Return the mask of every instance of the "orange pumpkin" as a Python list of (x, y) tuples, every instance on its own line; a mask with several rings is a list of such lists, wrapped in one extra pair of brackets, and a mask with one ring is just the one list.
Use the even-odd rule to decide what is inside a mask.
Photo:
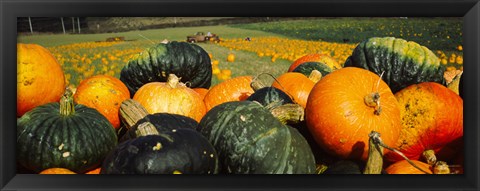
[(17, 44), (17, 117), (21, 116), (35, 107), (52, 102), (58, 102), (63, 94), (66, 88), (64, 73), (61, 66), (50, 52), (50, 51), (40, 45), (32, 44), (21, 44)]
[(151, 82), (144, 85), (135, 93), (133, 99), (139, 102), (150, 114), (159, 113), (167, 113), (183, 115), (195, 119), (198, 123), (207, 111), (200, 95), (192, 89), (187, 87), (179, 81), (179, 78), (173, 74), (170, 74), (167, 82)]
[(214, 86), (209, 90), (204, 99), (205, 104), (208, 112), (212, 108), (220, 104), (231, 101), (242, 101), (247, 99), (250, 95), (254, 93), (254, 91), (249, 84), (253, 81), (251, 76), (240, 76), (235, 78), (229, 79), (218, 84)]
[(97, 168), (93, 170), (87, 172), (84, 174), (100, 174), (101, 168), (99, 168), (101, 167)]
[(209, 90), (205, 88), (193, 88), (193, 90), (199, 94), (200, 94), (200, 95), (202, 99), (203, 100), (206, 95), (207, 94)]
[(227, 57), (227, 61), (230, 62), (234, 62), (235, 60), (235, 55), (233, 53), (229, 53)]
[(46, 169), (40, 172), (39, 174), (76, 174), (76, 173), (68, 169), (64, 168), (50, 168)]
[(334, 70), (342, 68), (342, 66), (333, 58), (325, 54), (320, 54), (314, 53), (316, 54), (309, 54), (299, 58), (293, 62), (290, 66), (288, 70), (288, 72), (291, 72), (299, 65), (306, 62), (319, 62), (324, 63), (332, 68), (332, 70)]
[(276, 88), (281, 90), (291, 96), (292, 100), (296, 103), (300, 105), (304, 108), (306, 107), (309, 94), (315, 84), (315, 82), (311, 80), (303, 74), (295, 72), (288, 72), (281, 75), (273, 82), (272, 86)]
[[(373, 130), (379, 132), (385, 144), (392, 145), (397, 141), (401, 125), (400, 112), (397, 101), (387, 84), (381, 80), (379, 76), (367, 70), (353, 67), (348, 67), (334, 71), (320, 80), (313, 88), (310, 93), (307, 103), (305, 114), (307, 126), (315, 139), (320, 146), (333, 155), (343, 158), (361, 159), (366, 161), (368, 153), (368, 145), (369, 133)], [(385, 149), (384, 153), (389, 151)]]
[(124, 83), (118, 79), (110, 76), (104, 75), (97, 75), (86, 79), (81, 82), (78, 87), (74, 95), (74, 99), (76, 103), (85, 105), (89, 107), (93, 108), (97, 110), (108, 119), (111, 124), (112, 124), (116, 130), (120, 127), (119, 110), (121, 103), (125, 100), (130, 98), (130, 94), (128, 89)]
[[(401, 109), (402, 123), (400, 136), (397, 142), (393, 146), (404, 154), (410, 159), (419, 160), (424, 152), (428, 150), (437, 152), (444, 147), (453, 141), (458, 139), (463, 136), (463, 100), (455, 92), (440, 84), (432, 82), (424, 82), (406, 87), (395, 94)], [(385, 156), (390, 161), (394, 161), (403, 160), (400, 156), (392, 152)]]
[[(385, 170), (388, 174), (425, 174), (425, 172), (423, 172), (413, 166), (406, 160), (401, 160), (387, 167)], [(433, 174), (430, 165), (427, 164), (423, 162), (415, 160), (411, 160), (416, 166), (430, 174)]]

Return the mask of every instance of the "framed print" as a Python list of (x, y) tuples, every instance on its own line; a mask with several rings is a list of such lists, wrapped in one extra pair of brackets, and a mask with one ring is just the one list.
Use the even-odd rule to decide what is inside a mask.
[(77, 0), (55, 1), (1, 1), (0, 104), (1, 190), (363, 190), (367, 189), (432, 190), (479, 190), (478, 72), (480, 37), (480, 5), (478, 0), (456, 1), (443, 0), (401, 1), (237, 1), (153, 1), (89, 1)]

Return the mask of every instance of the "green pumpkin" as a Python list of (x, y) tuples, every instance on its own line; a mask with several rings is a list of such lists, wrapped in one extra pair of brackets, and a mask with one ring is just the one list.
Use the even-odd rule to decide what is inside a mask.
[(17, 120), (17, 162), (24, 167), (37, 173), (45, 169), (57, 167), (66, 168), (78, 173), (83, 173), (96, 168), (101, 164), (104, 158), (117, 144), (117, 137), (114, 128), (105, 117), (96, 110), (80, 104), (74, 105), (72, 96), (67, 94), (61, 98), (60, 103), (49, 103), (35, 108), (28, 112)]
[(196, 130), (198, 123), (194, 120), (187, 117), (171, 114), (159, 113), (151, 115), (136, 101), (130, 99), (123, 102), (120, 108), (121, 119), (125, 124), (128, 130), (120, 144), (105, 159), (102, 165), (101, 174), (174, 174), (178, 173), (187, 174), (213, 174), (218, 173), (218, 159), (217, 154), (214, 148), (206, 138)]
[(267, 106), (271, 104), (281, 105), (289, 103), (293, 103), (293, 101), (289, 95), (288, 95), (284, 92), (274, 87), (264, 87), (258, 90), (257, 90), (246, 99), (249, 101), (256, 101), (263, 105), (263, 106)]
[(211, 60), (206, 51), (196, 44), (172, 41), (165, 44), (161, 43), (149, 48), (138, 54), (125, 65), (121, 70), (120, 79), (129, 89), (131, 96), (133, 96), (138, 89), (145, 84), (151, 82), (166, 82), (169, 74), (174, 74), (179, 77), (180, 77), (182, 82), (187, 84), (190, 88), (209, 88), (211, 84), (212, 72)]
[(324, 63), (318, 62), (305, 62), (296, 67), (292, 72), (296, 72), (301, 73), (308, 77), (309, 77), (313, 70), (315, 70), (319, 71), (322, 75), (323, 76), (325, 76), (333, 71), (334, 70)]
[(446, 68), (440, 63), (440, 61), (431, 50), (414, 42), (392, 37), (374, 37), (360, 43), (354, 50), (352, 54), (347, 60), (344, 67), (350, 66), (363, 68), (380, 75), (384, 72), (382, 79), (388, 84), (392, 91), (394, 93), (410, 85), (422, 82), (435, 82), (446, 85), (443, 75)]
[(236, 101), (224, 103), (213, 108), (203, 117), (199, 125), (200, 131), (211, 143), (217, 151), (222, 172), (236, 174), (314, 174), (316, 167), (314, 157), (310, 148), (307, 142), (297, 130), (282, 123), (278, 120), (266, 109), (261, 105), (255, 102), (249, 101)]

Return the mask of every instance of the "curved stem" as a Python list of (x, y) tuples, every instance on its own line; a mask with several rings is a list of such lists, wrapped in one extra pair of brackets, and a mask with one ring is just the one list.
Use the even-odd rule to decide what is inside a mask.
[(372, 131), (369, 135), (369, 144), (368, 157), (365, 169), (364, 170), (364, 174), (381, 174), (382, 169), (383, 165), (383, 151), (378, 144), (381, 140), (380, 135), (381, 134), (375, 131)]
[[(269, 111), (283, 124), (296, 124), (304, 120), (304, 108), (298, 104), (286, 104), (278, 106), (270, 107), (269, 106), (268, 104), (265, 109), (271, 110)], [(272, 103), (273, 104), (276, 102)]]
[(182, 79), (178, 77), (174, 74), (169, 74), (167, 81), (167, 82), (171, 88), (176, 88), (179, 83), (180, 85), (180, 79)]
[(63, 95), (60, 100), (60, 108), (59, 110), (61, 115), (66, 116), (67, 116), (71, 115), (75, 113), (75, 105), (73, 99), (73, 92), (67, 87), (64, 94)]

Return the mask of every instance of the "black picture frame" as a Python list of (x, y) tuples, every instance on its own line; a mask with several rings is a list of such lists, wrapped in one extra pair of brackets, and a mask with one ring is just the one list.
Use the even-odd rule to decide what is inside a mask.
[[(479, 190), (479, 165), (480, 137), (479, 128), (480, 116), (478, 112), (479, 107), (479, 94), (480, 34), (480, 0), (334, 0), (259, 0), (255, 1), (249, 0), (144, 0), (138, 1), (132, 0), (102, 1), (86, 0), (0, 0), (1, 23), (0, 82), (0, 189), (5, 190)], [(178, 176), (168, 175), (131, 176), (127, 175), (52, 175), (46, 176), (30, 174), (16, 174), (15, 158), (16, 130), (16, 90), (16, 17), (32, 17), (85, 16), (222, 16), (273, 16), (289, 16), (368, 17), (387, 16), (430, 17), (464, 17), (463, 37), (464, 57), (464, 107), (465, 171), (463, 175), (441, 175), (437, 176), (417, 175), (330, 175), (326, 176), (304, 175), (185, 175)]]

